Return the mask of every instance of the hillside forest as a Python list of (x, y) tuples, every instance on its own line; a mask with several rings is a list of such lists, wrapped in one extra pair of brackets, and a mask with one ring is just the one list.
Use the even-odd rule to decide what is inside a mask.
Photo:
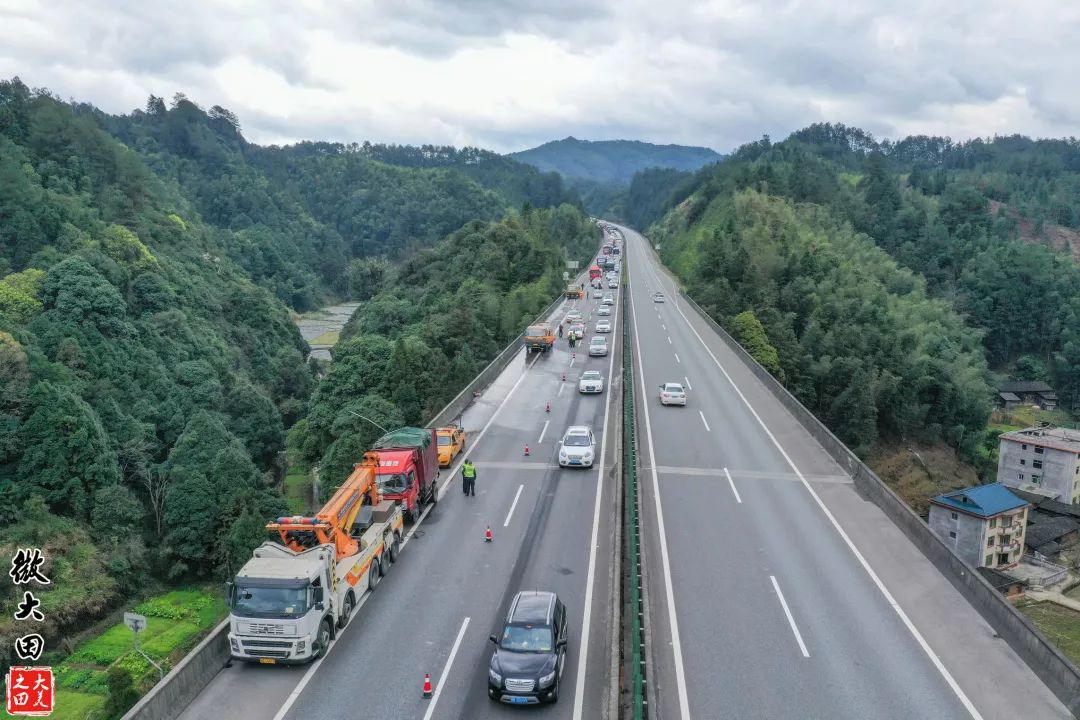
[(654, 204), (632, 203), (639, 227), (652, 226), (651, 237), (694, 298), (735, 336), (757, 347), (766, 365), (803, 402), (864, 458), (878, 445), (947, 442), (985, 478), (993, 478), (996, 437), (986, 426), (999, 379), (1043, 380), (1052, 384), (1068, 411), (1080, 406), (1080, 267), (1063, 238), (1080, 238), (1080, 142), (1006, 137), (955, 143), (945, 138), (914, 137), (895, 142), (877, 140), (857, 129), (817, 124), (776, 144), (765, 138), (696, 173), (638, 173), (627, 195), (653, 198)]
[[(0, 82), (0, 553), (8, 560), (18, 547), (42, 547), (51, 584), (40, 594), (47, 663), (61, 659), (71, 637), (118, 607), (132, 607), (146, 594), (195, 583), (219, 586), (264, 538), (266, 519), (287, 512), (281, 490), (288, 434), (307, 463), (323, 463), (324, 475), (343, 474), (371, 438), (344, 410), (359, 407), (389, 423), (423, 423), (557, 295), (565, 260), (587, 258), (600, 237), (558, 177), (484, 151), (366, 146), (255, 147), (242, 138), (238, 119), (222, 107), (203, 110), (180, 94), (168, 105), (152, 96), (145, 110), (112, 117), (88, 105), (63, 101), (15, 80)], [(322, 381), (290, 316), (329, 298), (368, 299), (336, 352), (333, 368)], [(12, 653), (15, 629), (10, 615), (0, 621), (0, 653)], [(5, 607), (14, 602), (13, 584), (0, 590)]]

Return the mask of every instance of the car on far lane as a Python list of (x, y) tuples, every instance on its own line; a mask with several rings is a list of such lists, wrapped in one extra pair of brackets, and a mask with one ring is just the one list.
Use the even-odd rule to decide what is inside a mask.
[(608, 284), (608, 288), (611, 289), (617, 289), (618, 287), (618, 283), (615, 279), (611, 279)]
[(581, 312), (575, 309), (568, 312), (564, 319), (563, 323), (570, 323), (581, 322), (582, 318)]
[(665, 295), (661, 292), (658, 291), (654, 293), (653, 298), (654, 303), (665, 303)]
[(579, 393), (602, 393), (604, 388), (604, 383), (603, 378), (600, 372), (595, 370), (589, 370), (582, 373), (579, 382)]
[(589, 345), (589, 357), (597, 357), (606, 356), (608, 353), (608, 345), (606, 337), (602, 335), (594, 335), (591, 339)]
[(609, 306), (601, 305), (597, 311), (597, 316), (611, 316), (611, 307)]
[(591, 467), (595, 458), (595, 438), (590, 428), (586, 426), (570, 426), (559, 443), (559, 466), (564, 467)]
[(669, 382), (660, 385), (660, 400), (662, 405), (680, 405), (685, 406), (687, 403), (687, 396), (684, 388), (681, 384)]
[(602, 319), (597, 322), (596, 327), (596, 333), (607, 333), (611, 332), (612, 328), (611, 321), (604, 319)]
[(615, 301), (613, 295), (609, 293), (609, 294), (604, 295), (602, 302), (603, 305), (613, 305)]

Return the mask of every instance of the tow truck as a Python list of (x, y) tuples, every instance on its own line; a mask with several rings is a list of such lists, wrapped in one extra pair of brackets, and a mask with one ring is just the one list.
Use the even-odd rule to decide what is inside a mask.
[(278, 533), (280, 542), (265, 541), (253, 551), (253, 556), (227, 585), (227, 600), (230, 612), (228, 637), (232, 659), (261, 664), (302, 664), (324, 655), (335, 635), (347, 625), (350, 615), (365, 592), (373, 590), (397, 558), (404, 533), (404, 519), (399, 505), (380, 498), (376, 478), (379, 458), (367, 452), (335, 494), (314, 517), (281, 517), (265, 527)]

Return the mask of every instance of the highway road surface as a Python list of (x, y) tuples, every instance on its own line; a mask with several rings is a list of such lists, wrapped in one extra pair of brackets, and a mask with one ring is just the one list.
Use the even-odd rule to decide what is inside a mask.
[[(324, 659), (306, 667), (274, 667), (237, 664), (221, 671), (180, 717), (184, 720), (274, 720), (310, 718), (411, 718), (429, 720), (520, 717), (520, 710), (493, 702), (487, 695), (488, 663), (493, 647), (487, 637), (498, 630), (513, 595), (523, 589), (554, 590), (564, 600), (570, 620), (570, 639), (558, 704), (541, 709), (546, 718), (613, 718), (614, 696), (611, 685), (618, 632), (613, 630), (612, 597), (615, 568), (616, 470), (619, 403), (611, 404), (611, 386), (619, 387), (620, 355), (589, 359), (586, 346), (571, 352), (566, 340), (559, 338), (554, 352), (527, 357), (523, 352), (462, 418), (470, 437), (466, 452), (478, 469), (476, 497), (463, 497), (457, 463), (437, 506), (423, 517), (403, 548), (398, 561), (372, 593), (368, 593)], [(567, 426), (576, 424), (592, 426), (597, 438), (598, 461), (592, 469), (559, 469), (556, 445)], [(608, 385), (603, 395), (579, 395), (576, 382), (583, 369), (600, 369)], [(554, 319), (558, 322), (572, 305), (586, 316), (587, 338), (592, 337), (598, 300), (566, 301)], [(426, 701), (421, 694), (423, 673), (431, 673), (436, 697)], [(488, 525), (495, 536), (492, 545), (482, 541)], [(622, 324), (616, 323), (610, 341), (618, 339)]]
[[(930, 564), (877, 507), (859, 497), (850, 479), (780, 405), (711, 327), (680, 298), (641, 235), (622, 227), (628, 249), (630, 321), (634, 338), (642, 499), (654, 719), (677, 720), (716, 718), (897, 718), (1068, 718), (1066, 709), (940, 573)], [(677, 381), (689, 387), (687, 407), (661, 407), (658, 384)], [(668, 294), (664, 304), (652, 302), (656, 289)]]

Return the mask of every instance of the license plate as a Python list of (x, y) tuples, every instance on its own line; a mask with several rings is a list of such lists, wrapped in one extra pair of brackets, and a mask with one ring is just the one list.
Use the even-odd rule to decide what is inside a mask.
[(528, 698), (524, 697), (510, 697), (510, 704), (528, 704)]
[(260, 658), (259, 661), (262, 664), (276, 664), (276, 659), (274, 658)]

